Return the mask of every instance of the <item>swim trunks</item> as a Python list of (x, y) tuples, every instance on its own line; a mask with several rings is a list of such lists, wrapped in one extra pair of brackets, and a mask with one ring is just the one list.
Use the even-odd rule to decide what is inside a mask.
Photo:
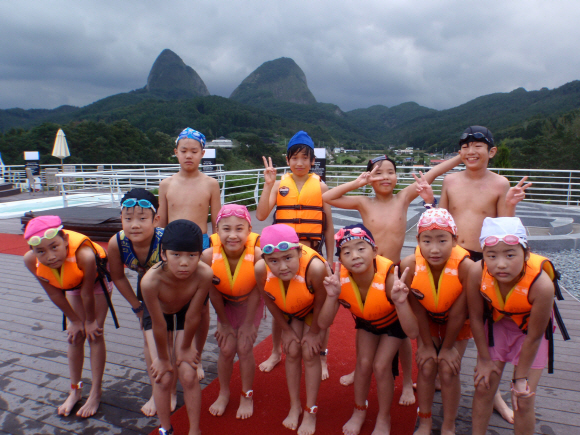
[(357, 317), (353, 316), (355, 320), (355, 329), (361, 329), (365, 331), (369, 332), (375, 335), (388, 335), (388, 336), (400, 339), (406, 339), (407, 337), (400, 324), (399, 319), (389, 325), (385, 327), (381, 328), (375, 328), (371, 326), (369, 322)]
[[(229, 322), (233, 329), (239, 329), (242, 325), (246, 318), (247, 309), (248, 303), (238, 304), (232, 304), (224, 300), (224, 307), (226, 316)], [(261, 322), (264, 306), (264, 302), (262, 298), (260, 298), (259, 304), (256, 310), (253, 323), (256, 328), (258, 328)], [(219, 323), (219, 316), (218, 321)]]
[[(167, 331), (178, 331), (184, 329), (185, 319), (187, 311), (189, 308), (191, 301), (184, 306), (177, 313), (169, 314), (164, 313), (163, 315), (167, 324)], [(146, 307), (144, 307), (143, 322), (143, 329), (147, 331), (152, 329), (152, 320), (149, 312)]]
[[(430, 332), (431, 336), (439, 338), (440, 342), (443, 342), (444, 337), (445, 339), (447, 324), (440, 324), (436, 323), (429, 319)], [(456, 341), (466, 340), (472, 338), (472, 335), (469, 323), (469, 321), (467, 321), (462, 327), (459, 332), (457, 336)]]
[(471, 260), (475, 262), (479, 261), (483, 259), (483, 253), (478, 251), (475, 251), (464, 248), (465, 249), (467, 250), (470, 256)]
[(204, 250), (210, 247), (210, 239), (207, 233), (205, 234), (203, 234), (203, 248)]

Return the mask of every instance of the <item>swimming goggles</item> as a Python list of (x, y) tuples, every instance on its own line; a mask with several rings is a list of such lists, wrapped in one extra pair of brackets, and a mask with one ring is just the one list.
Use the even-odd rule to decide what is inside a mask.
[(342, 228), (338, 231), (334, 237), (336, 242), (336, 247), (339, 248), (345, 243), (351, 240), (357, 239), (361, 239), (366, 241), (374, 247), (375, 247), (375, 243), (371, 236), (367, 232), (361, 228), (357, 227), (353, 228)]
[(482, 141), (493, 147), (494, 146), (493, 139), (491, 141), (484, 133), (478, 132), (474, 133), (463, 133), (460, 138), (459, 145), (463, 145), (464, 143), (468, 143), (474, 141)]
[(46, 239), (49, 240), (54, 238), (58, 235), (59, 231), (63, 229), (62, 225), (56, 228), (50, 228), (46, 230), (43, 236), (33, 236), (26, 242), (31, 246), (38, 246), (42, 241), (42, 239)]
[(261, 248), (263, 253), (266, 254), (271, 254), (276, 251), (279, 251), (284, 252), (289, 250), (292, 249), (300, 247), (300, 243), (294, 243), (283, 241), (279, 242), (276, 246), (272, 244), (268, 244), (264, 246)]
[(225, 208), (225, 207), (220, 210), (216, 219), (216, 226), (221, 219), (233, 216), (241, 218), (246, 220), (251, 224), (251, 218), (247, 210), (248, 209), (236, 208)]
[(521, 244), (526, 247), (526, 242), (522, 239), (515, 235), (508, 234), (502, 237), (494, 236), (489, 236), (483, 241), (482, 248), (485, 246), (491, 247), (496, 245), (500, 242), (503, 242), (508, 245), (516, 245)]
[(387, 160), (387, 156), (386, 155), (382, 155), (380, 156), (373, 158), (375, 159), (370, 160), (370, 163), (373, 165), (378, 162), (380, 161)]
[(130, 208), (134, 207), (138, 205), (142, 208), (151, 208), (156, 214), (156, 209), (151, 202), (145, 199), (140, 199), (138, 200), (134, 198), (129, 198), (122, 203), (121, 208)]
[(450, 227), (452, 226), (448, 219), (442, 216), (428, 216), (426, 217), (422, 217), (418, 223), (419, 228), (420, 227), (425, 227), (429, 226), (434, 223), (438, 225), (439, 226), (446, 227)]

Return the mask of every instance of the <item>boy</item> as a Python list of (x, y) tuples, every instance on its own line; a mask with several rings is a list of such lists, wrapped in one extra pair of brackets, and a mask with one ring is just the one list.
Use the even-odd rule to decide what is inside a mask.
[[(215, 219), (221, 207), (219, 183), (214, 178), (210, 177), (199, 171), (199, 165), (204, 154), (205, 136), (199, 132), (190, 128), (185, 128), (176, 139), (176, 147), (174, 151), (178, 159), (180, 166), (179, 172), (166, 179), (162, 180), (159, 186), (159, 226), (164, 227), (169, 223), (177, 219), (187, 219), (196, 223), (201, 229), (203, 233), (203, 249), (209, 248), (209, 241), (207, 219), (209, 212), (211, 212), (212, 231), (215, 232)], [(203, 314), (202, 322), (196, 337), (196, 346), (201, 357), (209, 329), (209, 308), (206, 304)], [(198, 376), (201, 381), (204, 377), (203, 364), (198, 364)]]
[[(304, 419), (298, 430), (298, 435), (311, 435), (315, 432), (318, 394), (321, 378), (320, 350), (326, 331), (318, 326), (318, 317), (326, 295), (323, 283), (327, 273), (324, 259), (312, 249), (300, 244), (297, 233), (289, 226), (282, 224), (277, 224), (265, 228), (261, 234), (262, 259), (255, 264), (255, 274), (257, 286), (263, 294), (265, 303), (282, 332), (281, 337), (285, 356), (286, 374), (291, 408), (283, 424), (287, 429), (296, 430), (301, 413)], [(304, 362), (306, 391), (306, 408), (302, 407), (300, 397), (302, 362)]]
[[(406, 231), (407, 211), (411, 202), (420, 195), (425, 199), (426, 203), (432, 204), (434, 199), (430, 184), (439, 176), (450, 170), (460, 162), (460, 158), (456, 157), (438, 165), (425, 174), (418, 178), (413, 174), (416, 182), (405, 188), (398, 193), (394, 193), (397, 182), (396, 165), (394, 161), (383, 155), (369, 161), (366, 172), (362, 173), (356, 180), (331, 189), (323, 195), (324, 201), (330, 205), (340, 208), (357, 210), (361, 215), (364, 224), (375, 236), (379, 255), (390, 259), (397, 265), (400, 261), (400, 255), (403, 245)], [(401, 347), (400, 354), (401, 363), (403, 368), (403, 390), (399, 403), (403, 405), (410, 405), (415, 403), (411, 374), (412, 358), (412, 350), (410, 340), (406, 339)], [(375, 197), (370, 197), (361, 195), (347, 196), (348, 192), (361, 188), (370, 183), (375, 193)], [(350, 385), (354, 379), (354, 373), (341, 377), (341, 384)]]
[(197, 366), (200, 362), (199, 353), (193, 343), (194, 336), (201, 322), (201, 313), (209, 291), (213, 275), (211, 268), (200, 260), (203, 244), (201, 228), (191, 221), (180, 219), (172, 222), (165, 228), (161, 243), (161, 263), (149, 270), (142, 279), (141, 287), (145, 303), (150, 316), (143, 319), (147, 341), (156, 345), (150, 347), (151, 355), (151, 373), (155, 380), (153, 391), (160, 423), (159, 434), (164, 435), (173, 433), (170, 422), (170, 395), (173, 382), (174, 370), (170, 355), (168, 342), (169, 332), (175, 328), (175, 346), (177, 374), (184, 390), (184, 398), (190, 426), (188, 435), (200, 435), (199, 422), (201, 402), (201, 392), (197, 375)]
[[(487, 169), (489, 161), (497, 152), (491, 131), (487, 127), (477, 126), (471, 126), (466, 129), (461, 136), (459, 142), (460, 149), (459, 154), (461, 160), (465, 165), (466, 170), (446, 176), (443, 183), (439, 207), (446, 209), (450, 212), (456, 222), (458, 233), (457, 243), (469, 252), (472, 260), (476, 262), (482, 259), (482, 251), (479, 242), (479, 236), (485, 217), (514, 216), (516, 206), (525, 196), (525, 191), (533, 183), (523, 184), (528, 177), (524, 177), (515, 187), (510, 188), (510, 183), (506, 178), (492, 172)], [(498, 390), (494, 403), (495, 408), (505, 420), (513, 424), (513, 412), (506, 404)]]
[[(288, 142), (286, 162), (290, 167), (291, 172), (282, 176), (281, 180), (276, 181), (276, 170), (273, 166), (271, 158), (263, 158), (265, 168), (264, 173), (264, 186), (256, 212), (257, 220), (264, 221), (275, 206), (274, 223), (283, 223), (289, 225), (298, 233), (300, 242), (322, 254), (322, 244), (327, 240), (326, 247), (327, 259), (333, 259), (332, 244), (334, 233), (331, 207), (322, 201), (322, 196), (328, 189), (327, 185), (315, 174), (309, 172), (315, 160), (314, 149), (314, 143), (308, 134), (303, 131), (298, 131)], [(280, 331), (273, 320), (272, 327), (273, 349), (270, 357), (259, 366), (260, 370), (266, 372), (271, 371), (280, 360)], [(322, 380), (327, 379), (329, 375), (326, 360), (328, 338), (326, 336), (321, 356), (322, 370)]]
[(76, 415), (85, 418), (93, 416), (100, 406), (102, 380), (106, 359), (106, 350), (103, 331), (108, 305), (111, 309), (117, 328), (118, 326), (110, 300), (112, 285), (108, 282), (106, 269), (107, 257), (105, 250), (85, 236), (72, 231), (64, 230), (61, 220), (58, 216), (42, 216), (30, 220), (26, 227), (24, 237), (31, 250), (24, 255), (24, 264), (37, 279), (51, 300), (64, 313), (63, 330), (66, 326), (66, 319), (69, 320), (67, 329), (68, 341), (68, 360), (71, 384), (70, 395), (58, 409), (58, 414), (67, 417), (82, 397), (82, 377), (85, 337), (89, 340), (92, 385), (88, 400), (79, 410)]
[[(158, 208), (158, 200), (154, 194), (144, 189), (136, 188), (128, 192), (121, 200), (121, 214), (123, 229), (109, 240), (108, 248), (110, 271), (113, 282), (123, 296), (131, 306), (133, 311), (140, 320), (142, 328), (142, 320), (145, 308), (140, 283), (143, 276), (148, 269), (160, 261), (160, 244), (164, 229), (156, 227), (159, 221)], [(136, 294), (125, 274), (124, 266), (138, 273), (137, 288)], [(155, 402), (152, 394), (149, 401), (140, 409), (144, 414), (150, 417), (156, 414)], [(151, 363), (148, 345), (144, 335), (144, 353), (146, 365), (152, 386), (153, 384), (150, 369)], [(176, 392), (172, 396), (172, 411), (176, 405)]]

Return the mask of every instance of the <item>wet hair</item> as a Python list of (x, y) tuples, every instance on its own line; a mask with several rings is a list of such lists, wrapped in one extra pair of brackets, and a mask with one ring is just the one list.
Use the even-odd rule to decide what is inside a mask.
[(290, 147), (287, 152), (287, 158), (289, 159), (296, 154), (297, 154), (303, 151), (306, 151), (307, 155), (308, 156), (310, 161), (314, 160), (315, 158), (314, 149), (311, 147), (307, 145), (303, 144), (297, 144)]
[(395, 172), (397, 168), (396, 165), (395, 161), (385, 155), (381, 156), (379, 156), (373, 159), (368, 162), (366, 170), (367, 172), (371, 172), (373, 169), (375, 164), (376, 164), (380, 163), (380, 165), (383, 165), (379, 162), (387, 161), (391, 162), (394, 168)]

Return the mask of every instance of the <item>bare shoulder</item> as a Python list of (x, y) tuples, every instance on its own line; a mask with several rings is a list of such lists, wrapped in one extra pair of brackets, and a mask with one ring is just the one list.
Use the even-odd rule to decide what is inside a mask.
[(116, 233), (109, 239), (107, 247), (107, 252), (109, 253), (113, 250), (118, 251), (117, 236), (118, 233)]
[(329, 189), (328, 185), (323, 181), (320, 181), (321, 193), (324, 193), (328, 191)]
[(400, 263), (400, 270), (404, 270), (405, 268), (409, 267), (411, 271), (414, 271), (416, 262), (414, 253), (404, 258)]
[(219, 182), (214, 178), (207, 175), (203, 173), (201, 173), (201, 179), (200, 181), (205, 184), (211, 188), (218, 188), (219, 190)]
[(27, 252), (26, 252), (24, 256), (24, 263), (25, 265), (29, 270), (34, 272), (36, 269), (36, 263), (37, 259), (33, 252), (31, 250)]
[(206, 264), (210, 266), (211, 266), (212, 262), (213, 252), (213, 247), (212, 249), (211, 247), (204, 250), (201, 256), (201, 261)]
[(482, 261), (481, 259), (480, 261), (468, 263), (468, 271), (467, 269), (468, 277), (469, 281), (481, 281), (481, 278), (483, 274)]
[(160, 189), (168, 189), (172, 182), (175, 175), (173, 175), (171, 176), (166, 178), (162, 180), (161, 181), (159, 185)]
[(505, 177), (494, 172), (490, 171), (488, 171), (488, 177), (495, 183), (500, 186), (510, 186), (509, 180)]
[(474, 262), (471, 258), (467, 257), (465, 257), (461, 262), (459, 265), (458, 270), (459, 277), (462, 282), (467, 278), (469, 274), (471, 269), (475, 263)]
[(256, 280), (259, 281), (265, 281), (266, 275), (266, 265), (264, 260), (262, 259), (261, 259), (255, 263), (254, 271), (255, 271)]
[(211, 281), (213, 277), (213, 271), (211, 267), (207, 264), (204, 262), (200, 262), (198, 265), (197, 275), (201, 282), (211, 282)]
[(550, 300), (554, 298), (555, 290), (554, 283), (546, 272), (542, 271), (539, 277), (535, 280), (530, 289), (530, 302), (534, 303), (533, 302), (539, 299), (546, 300)]
[(446, 184), (453, 184), (459, 182), (464, 175), (464, 171), (459, 171), (461, 172), (450, 173), (452, 174), (447, 174), (444, 178), (443, 183)]
[(95, 255), (94, 251), (90, 246), (88, 241), (81, 246), (76, 251), (75, 255), (77, 262), (82, 263), (92, 262), (96, 264)]
[(142, 292), (149, 294), (156, 294), (157, 292), (159, 282), (160, 284), (159, 273), (162, 267), (163, 267), (161, 263), (156, 264), (158, 265), (152, 267), (146, 272), (142, 278), (140, 283)]
[(309, 277), (314, 278), (324, 278), (326, 275), (326, 269), (325, 262), (319, 258), (315, 256), (311, 261), (310, 265), (308, 267), (308, 271)]

